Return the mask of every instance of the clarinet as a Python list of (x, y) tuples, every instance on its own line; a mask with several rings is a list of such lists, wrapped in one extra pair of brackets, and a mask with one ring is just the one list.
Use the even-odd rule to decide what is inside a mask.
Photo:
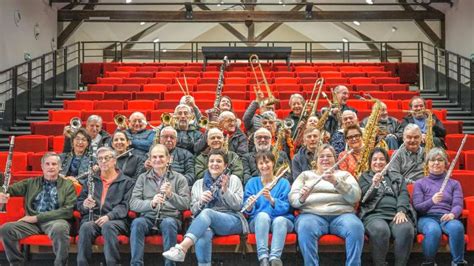
[[(93, 160), (93, 154), (92, 152), (90, 153), (88, 177), (87, 181), (88, 191), (88, 197), (91, 199), (93, 199), (95, 189), (94, 178), (94, 174), (92, 169), (94, 165)], [(89, 211), (89, 221), (94, 221), (93, 212), (93, 208), (90, 208)]]
[[(153, 230), (158, 230), (158, 223), (161, 219), (161, 209), (163, 208), (163, 204), (165, 203), (159, 203), (157, 207), (157, 211), (152, 229)], [(170, 169), (171, 161), (167, 164), (166, 172), (164, 180), (165, 184), (167, 182), (169, 182)], [(164, 196), (164, 192), (163, 194), (161, 191), (157, 193), (159, 193)]]
[[(3, 185), (2, 184), (3, 193), (7, 193), (8, 188), (11, 180), (11, 169), (13, 153), (14, 144), (15, 136), (11, 136), (9, 147), (9, 150), (6, 163), (4, 174)], [(6, 211), (6, 203), (0, 203), (0, 213), (5, 213)]]
[[(232, 170), (231, 169), (235, 161), (238, 157), (237, 155), (228, 165), (224, 170), (223, 172), (216, 180), (211, 186), (209, 191), (214, 195), (215, 192), (221, 187), (222, 181), (222, 177), (230, 174)], [(199, 210), (201, 210), (205, 208), (207, 208), (209, 203), (204, 203), (200, 201), (199, 204)]]
[[(390, 166), (398, 155), (399, 152), (404, 145), (405, 144), (402, 144), (397, 151), (393, 154), (391, 159), (384, 168), (383, 168), (381, 172), (380, 172), (382, 176), (385, 175), (388, 170)], [(369, 196), (373, 191), (375, 188), (375, 184), (374, 186), (373, 182), (365, 194), (361, 201), (361, 203), (365, 203), (366, 202)]]

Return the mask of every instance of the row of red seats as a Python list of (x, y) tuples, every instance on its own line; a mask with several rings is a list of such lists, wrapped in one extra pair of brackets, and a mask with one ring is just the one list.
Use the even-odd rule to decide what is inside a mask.
[[(282, 78), (325, 77), (333, 77), (333, 76), (349, 78), (354, 77), (392, 77), (391, 72), (387, 71), (383, 71), (363, 72), (359, 71), (355, 72), (323, 71), (314, 71), (310, 69), (303, 69), (306, 71), (298, 71), (294, 72), (288, 71), (271, 72), (273, 71), (266, 72), (262, 75), (259, 71), (256, 76), (260, 78), (264, 76), (267, 78)], [(132, 72), (124, 71), (119, 68), (118, 71), (106, 72), (104, 76), (107, 77), (135, 78), (140, 77), (146, 78), (161, 77), (170, 77), (174, 78), (178, 77), (197, 78), (216, 78), (220, 75), (218, 71), (205, 71), (207, 72), (193, 71), (182, 72), (166, 71), (159, 72), (153, 71), (142, 71)], [(224, 78), (234, 78), (238, 77), (245, 78), (254, 78), (255, 76), (253, 72), (239, 71), (233, 71), (229, 72), (224, 72)], [(338, 73), (340, 74), (333, 74)]]
[[(149, 110), (174, 109), (183, 95), (178, 93), (167, 92), (165, 95), (165, 100), (64, 100), (64, 110), (113, 110), (117, 111), (122, 110)], [(215, 95), (215, 92), (196, 92), (194, 94), (196, 103), (198, 107), (205, 110), (213, 107)], [(410, 100), (382, 100), (387, 106), (388, 112), (399, 110), (408, 110)], [(371, 101), (352, 99), (347, 100), (348, 105), (358, 110), (363, 109), (371, 109), (374, 103)], [(241, 100), (233, 98), (232, 103), (234, 110), (245, 110), (249, 105), (251, 101), (249, 100)], [(276, 109), (289, 109), (289, 99), (285, 100), (281, 100), (276, 105)], [(318, 99), (318, 109), (329, 105), (326, 99)], [(432, 109), (432, 103), (431, 99), (426, 101), (427, 108)], [(439, 110), (435, 110), (437, 113)]]
[[(161, 100), (165, 99), (165, 92), (157, 91), (104, 91), (106, 92), (98, 91), (76, 91), (76, 100)], [(365, 96), (368, 94), (380, 100), (409, 100), (414, 96), (418, 96), (421, 94), (417, 91), (407, 91), (403, 92), (397, 91), (392, 92), (390, 91), (367, 91), (349, 91), (349, 99), (357, 99), (357, 96)], [(255, 99), (255, 94), (253, 91), (249, 92), (234, 91), (224, 90), (222, 95), (227, 96), (234, 100), (251, 100)], [(278, 100), (289, 100), (291, 96), (295, 91), (274, 91), (272, 93)], [(209, 93), (216, 93), (211, 90), (201, 90), (194, 92), (190, 92), (190, 94), (197, 98), (202, 94), (206, 95)], [(306, 98), (311, 96), (311, 91), (301, 91), (297, 92)], [(322, 90), (328, 93), (330, 91)], [(178, 94), (183, 96), (182, 92)], [(173, 99), (177, 99), (174, 96)]]
[[(112, 91), (116, 91), (120, 92), (124, 91), (128, 92), (133, 91), (137, 92), (141, 91), (148, 92), (159, 92), (176, 91), (181, 92), (186, 90), (190, 92), (195, 91), (215, 91), (217, 86), (217, 81), (210, 83), (188, 84), (187, 90), (184, 85), (180, 86), (179, 84), (173, 83), (171, 79), (166, 79), (160, 78), (161, 83), (139, 84), (92, 84), (88, 85), (88, 91), (96, 91), (101, 92)], [(408, 92), (409, 87), (408, 84), (391, 83), (379, 84), (349, 84), (341, 82), (337, 79), (335, 81), (323, 84), (323, 90), (327, 92), (329, 91), (338, 85), (344, 85), (351, 91), (370, 91), (399, 92)], [(297, 84), (269, 84), (269, 87), (272, 92), (287, 91), (298, 92), (303, 91), (307, 91), (311, 92), (317, 79), (309, 78), (312, 82)], [(237, 83), (235, 84), (223, 84), (223, 92), (254, 92), (255, 84), (249, 83)], [(266, 89), (262, 84), (261, 88), (265, 90)]]
[[(156, 76), (155, 78), (151, 77), (144, 78), (144, 77), (127, 78), (117, 77), (113, 77), (97, 78), (97, 84), (168, 84), (179, 83), (175, 80), (178, 79), (180, 84), (184, 87), (186, 83), (189, 85), (203, 84), (200, 77), (181, 77), (177, 78), (164, 76)], [(338, 78), (331, 83), (333, 84), (337, 83), (360, 84), (396, 84), (400, 83), (400, 77), (360, 77), (344, 78), (337, 72), (328, 72), (328, 75), (323, 78)], [(301, 84), (302, 78), (304, 82), (303, 84), (310, 83), (314, 83), (317, 77), (292, 78), (290, 77), (282, 77), (278, 78), (268, 78), (267, 81), (270, 84)], [(255, 84), (256, 82), (254, 78), (250, 77), (233, 77), (233, 78), (224, 78), (224, 84)], [(202, 78), (204, 83), (206, 82), (212, 84), (218, 83), (214, 76), (207, 78)], [(164, 83), (166, 82), (172, 82), (170, 83)]]

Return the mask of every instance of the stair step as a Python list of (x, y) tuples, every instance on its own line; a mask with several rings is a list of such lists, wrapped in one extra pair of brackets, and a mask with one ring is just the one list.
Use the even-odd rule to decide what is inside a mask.
[(44, 103), (43, 107), (41, 108), (58, 108), (62, 109), (63, 107), (63, 102), (47, 102), (49, 103)]
[(472, 116), (472, 113), (470, 111), (462, 110), (450, 110), (452, 109), (448, 110), (448, 117), (452, 115), (465, 116)]
[(31, 134), (31, 130), (30, 132), (29, 128), (26, 130), (12, 130), (17, 127), (11, 127), (10, 130), (0, 130), (0, 135), (7, 136), (14, 135), (16, 136), (20, 135), (24, 135)]
[(31, 122), (46, 121), (48, 120), (48, 116), (26, 116), (25, 118), (26, 120), (30, 120)]
[(76, 98), (75, 94), (66, 94), (62, 95), (59, 95), (55, 97), (56, 99), (61, 100), (72, 100)]
[(30, 115), (33, 116), (48, 116), (48, 111), (46, 110), (34, 110), (30, 112)]
[[(19, 131), (31, 132), (30, 131), (30, 127), (28, 126), (13, 126), (9, 128), (11, 129), (10, 130), (18, 132)], [(32, 133), (27, 133), (30, 134)]]

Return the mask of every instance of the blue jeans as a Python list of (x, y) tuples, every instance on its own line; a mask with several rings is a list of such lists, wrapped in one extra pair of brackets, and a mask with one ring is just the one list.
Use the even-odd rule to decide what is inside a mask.
[[(138, 217), (133, 220), (131, 227), (130, 242), (131, 255), (131, 259), (130, 266), (139, 265), (144, 265), (143, 255), (144, 257), (145, 236), (153, 234), (152, 230), (151, 230), (154, 224), (154, 219), (146, 217)], [(168, 217), (163, 219), (160, 224), (160, 231), (163, 238), (163, 250), (167, 251), (176, 244), (177, 234), (179, 226), (177, 220), (173, 218)], [(175, 265), (175, 263), (169, 260), (165, 259), (165, 265), (168, 266)]]
[(424, 256), (426, 262), (434, 262), (441, 238), (443, 232), (449, 236), (449, 245), (453, 263), (460, 263), (464, 261), (464, 226), (460, 221), (456, 219), (449, 221), (441, 222), (440, 220), (441, 216), (433, 215), (429, 215), (419, 218), (418, 223), (418, 228), (420, 232), (424, 234), (424, 239), (422, 245)]
[[(264, 258), (269, 258), (269, 260), (280, 259), (284, 246), (287, 233), (292, 231), (294, 227), (292, 221), (286, 218), (281, 216), (276, 218), (272, 221), (271, 217), (265, 212), (259, 212), (256, 216), (250, 223), (250, 228), (251, 232), (255, 233), (257, 246), (257, 250), (258, 260), (262, 260)], [(270, 229), (272, 233), (271, 249), (270, 256), (268, 253), (268, 240)]]
[(212, 239), (214, 234), (219, 235), (241, 234), (243, 230), (241, 221), (238, 217), (228, 213), (219, 212), (211, 209), (204, 209), (192, 222), (185, 236), (189, 238), (194, 242), (196, 255), (199, 265), (211, 265), (212, 255)]
[(361, 257), (364, 241), (364, 226), (358, 217), (352, 213), (348, 213), (336, 216), (323, 216), (307, 213), (298, 216), (295, 225), (296, 231), (298, 235), (299, 246), (304, 259), (304, 265), (306, 266), (319, 265), (318, 246), (318, 241), (321, 236), (328, 234), (336, 235), (345, 239), (346, 253), (346, 265), (354, 266), (357, 265), (361, 265)]

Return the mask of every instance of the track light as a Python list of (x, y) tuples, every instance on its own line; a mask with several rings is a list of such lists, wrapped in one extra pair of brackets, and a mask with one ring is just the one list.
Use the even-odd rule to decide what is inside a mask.
[(306, 4), (305, 11), (306, 13), (305, 18), (308, 19), (312, 19), (313, 17), (312, 11), (313, 7), (313, 3), (311, 2), (307, 3)]
[(185, 14), (186, 19), (191, 19), (193, 18), (193, 14), (191, 13), (193, 13), (192, 4), (189, 2), (188, 2), (184, 3), (184, 4), (186, 12), (186, 16)]

